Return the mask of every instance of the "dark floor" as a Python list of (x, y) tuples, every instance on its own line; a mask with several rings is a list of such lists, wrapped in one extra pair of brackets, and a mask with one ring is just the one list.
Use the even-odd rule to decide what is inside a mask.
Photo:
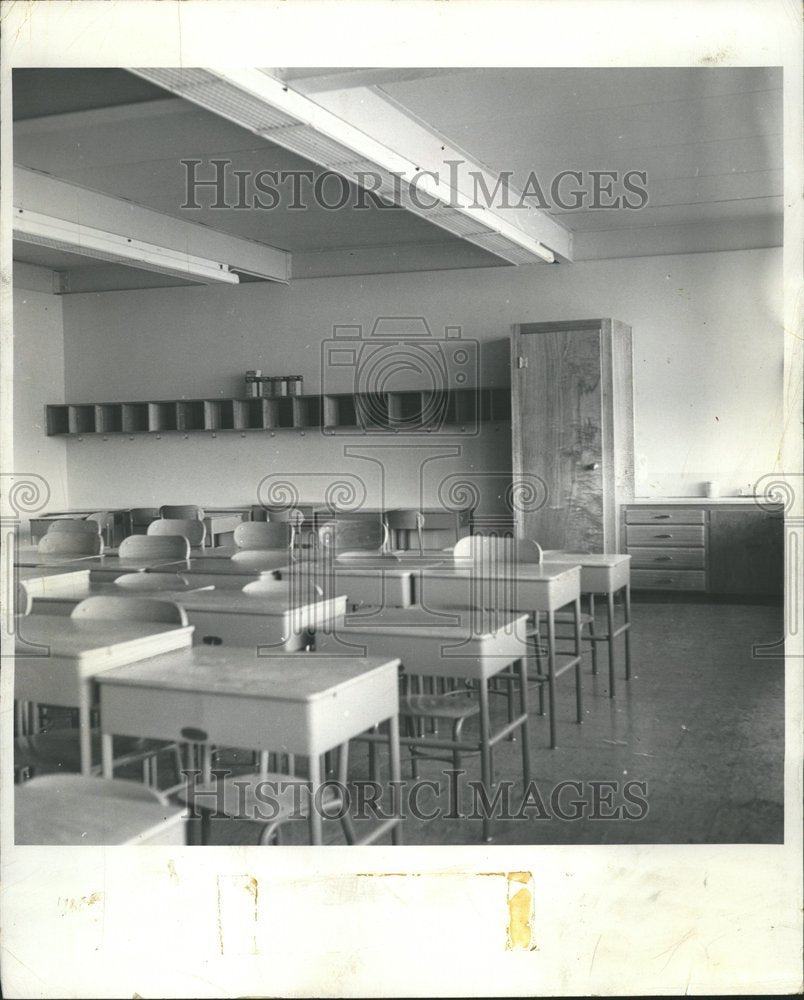
[[(685, 843), (782, 843), (783, 835), (784, 688), (783, 659), (753, 657), (753, 646), (773, 643), (783, 635), (782, 609), (769, 605), (650, 600), (635, 601), (632, 647), (634, 677), (626, 685), (620, 660), (616, 699), (609, 699), (606, 654), (600, 656), (600, 673), (591, 676), (588, 646), (584, 662), (585, 717), (581, 727), (575, 721), (573, 674), (567, 673), (559, 680), (558, 749), (550, 750), (547, 719), (534, 713), (530, 724), (532, 787), (527, 809), (521, 809), (523, 792), (520, 742), (503, 741), (494, 751), (495, 779), (512, 779), (507, 815), (524, 817), (506, 819), (499, 805), (493, 827), (493, 843), (560, 844)], [(422, 820), (409, 813), (402, 828), (405, 845), (480, 844), (481, 820), (474, 818)], [(261, 827), (253, 822), (218, 819), (212, 821), (212, 844), (256, 844)], [(443, 791), (438, 804), (449, 812), (444, 763), (425, 759), (419, 763), (420, 778), (438, 782)], [(350, 764), (350, 780), (369, 778), (366, 745), (356, 745)], [(282, 843), (306, 843), (306, 823), (300, 820), (283, 825)], [(326, 843), (344, 843), (339, 823), (325, 822)], [(419, 801), (424, 813), (437, 805), (433, 788), (421, 789)], [(505, 720), (506, 698), (492, 697), (493, 722)], [(467, 780), (479, 779), (478, 757), (466, 757)], [(472, 814), (472, 797), (465, 785), (462, 814)], [(641, 819), (600, 818), (625, 809)], [(623, 797), (626, 782), (643, 782), (645, 787), (631, 786), (631, 803)], [(403, 749), (403, 777), (410, 779), (409, 758)], [(372, 820), (357, 820), (358, 834), (368, 829)], [(581, 784), (560, 788), (561, 781)]]
[[(534, 714), (531, 725), (531, 765), (539, 794), (521, 819), (496, 819), (493, 843), (574, 844), (665, 843), (781, 843), (783, 834), (784, 687), (782, 658), (753, 658), (752, 646), (774, 642), (783, 635), (782, 608), (763, 605), (642, 601), (634, 604), (633, 652), (634, 676), (628, 684), (618, 678), (617, 697), (609, 700), (605, 653), (597, 677), (591, 676), (588, 652), (585, 659), (585, 721), (580, 727), (574, 720), (574, 686), (571, 672), (559, 679), (559, 748), (550, 750), (547, 719)], [(404, 824), (405, 845), (479, 844), (482, 830), (480, 819), (419, 820), (409, 814)], [(495, 777), (517, 779), (509, 799), (509, 816), (521, 809), (523, 791), (519, 743), (505, 741), (495, 749)], [(637, 815), (642, 809), (623, 800), (623, 783), (633, 781), (646, 783), (647, 814), (639, 820), (591, 818), (595, 796), (594, 781), (608, 783), (599, 787), (598, 814), (611, 815), (619, 806)], [(213, 821), (212, 843), (255, 843), (260, 827), (248, 822)], [(419, 777), (441, 782), (445, 789), (439, 803), (449, 812), (443, 762), (421, 761)], [(282, 843), (304, 843), (307, 825), (302, 821), (284, 825)], [(366, 751), (354, 751), (350, 777), (368, 778)], [(327, 842), (343, 843), (339, 823), (325, 823)], [(419, 794), (423, 813), (434, 810), (434, 793), (426, 788)], [(491, 698), (494, 717), (505, 719), (505, 698)], [(469, 779), (480, 777), (478, 757), (465, 760)], [(558, 816), (550, 797), (562, 781), (582, 782), (558, 791)], [(410, 777), (409, 764), (403, 750), (403, 777)], [(464, 798), (465, 812), (472, 813), (470, 794)]]

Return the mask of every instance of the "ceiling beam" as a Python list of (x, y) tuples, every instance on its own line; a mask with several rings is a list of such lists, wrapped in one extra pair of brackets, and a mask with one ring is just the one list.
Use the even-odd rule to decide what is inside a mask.
[[(386, 126), (380, 139), (374, 134), (374, 125), (359, 114), (353, 100), (337, 114), (295, 90), (265, 70), (240, 67), (214, 70), (151, 68), (133, 70), (140, 76), (342, 176), (385, 199), (401, 204), (405, 209), (512, 264), (553, 262), (555, 252), (567, 258), (571, 257), (571, 235), (539, 209), (517, 208), (508, 210), (477, 202), (467, 202), (451, 183), (448, 164), (433, 151), (447, 152), (442, 139), (398, 111), (396, 125), (417, 131), (416, 148), (405, 148)], [(425, 137), (431, 155), (427, 160), (421, 155)], [(549, 235), (549, 242), (533, 235), (535, 228)], [(360, 125), (355, 125), (350, 116), (360, 119)], [(363, 90), (345, 93), (363, 94)]]
[[(120, 199), (101, 194), (22, 167), (14, 167), (14, 202), (16, 208), (52, 217), (75, 227), (86, 227), (144, 243), (150, 243), (177, 253), (206, 258), (226, 265), (230, 271), (247, 273), (267, 280), (286, 282), (291, 278), (291, 255), (284, 251), (253, 241), (227, 235), (209, 227), (175, 218)], [(136, 261), (132, 260), (131, 267), (137, 267)]]

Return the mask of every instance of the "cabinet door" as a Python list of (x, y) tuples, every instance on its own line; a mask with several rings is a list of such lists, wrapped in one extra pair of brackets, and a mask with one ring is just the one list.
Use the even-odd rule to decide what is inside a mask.
[(546, 499), (541, 509), (522, 511), (522, 532), (546, 548), (599, 552), (604, 551), (606, 538), (604, 517), (604, 474), (609, 475), (605, 466), (601, 403), (601, 329), (582, 328), (529, 333), (529, 326), (521, 326), (518, 351), (527, 361), (527, 367), (519, 368), (515, 357), (514, 377), (518, 379), (518, 412), (515, 418), (519, 431), (519, 461), (514, 468), (525, 476), (538, 476), (544, 483)]
[(784, 536), (784, 524), (782, 516), (757, 510), (737, 510), (713, 509), (710, 513), (709, 549), (710, 577), (709, 590), (714, 593), (732, 594), (781, 595), (783, 590)]

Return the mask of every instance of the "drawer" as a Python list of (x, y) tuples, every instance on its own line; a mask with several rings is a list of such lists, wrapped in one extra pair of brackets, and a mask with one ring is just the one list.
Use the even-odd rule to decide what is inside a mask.
[(706, 575), (704, 571), (688, 570), (660, 570), (639, 569), (632, 571), (631, 576), (632, 589), (639, 589), (704, 591), (706, 587)]
[(626, 529), (626, 541), (629, 548), (633, 546), (649, 547), (668, 546), (679, 547), (690, 546), (697, 547), (705, 545), (705, 525), (656, 525), (628, 525)]
[(704, 547), (696, 548), (678, 548), (666, 546), (653, 548), (649, 547), (643, 548), (632, 547), (630, 551), (632, 568), (705, 569), (705, 551)]
[(706, 510), (700, 509), (658, 508), (649, 507), (645, 508), (627, 508), (625, 514), (626, 524), (646, 525), (659, 523), (664, 524), (705, 524), (706, 516)]

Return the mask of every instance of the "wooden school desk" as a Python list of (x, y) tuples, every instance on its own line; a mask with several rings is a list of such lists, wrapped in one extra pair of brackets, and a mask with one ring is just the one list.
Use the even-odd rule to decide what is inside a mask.
[[(621, 633), (624, 637), (625, 669), (625, 680), (631, 680), (631, 666), (630, 632), (631, 626), (630, 575), (631, 555), (574, 553), (555, 550), (546, 550), (543, 554), (546, 562), (581, 566), (581, 592), (589, 597), (589, 610), (592, 617), (589, 639), (592, 645), (593, 673), (597, 673), (596, 647), (599, 642), (606, 642), (608, 646), (609, 672), (609, 696), (614, 698), (616, 681), (615, 666), (615, 640)], [(607, 632), (602, 635), (596, 633), (594, 624), (595, 594), (605, 594), (607, 610)], [(621, 625), (615, 626), (615, 595), (621, 590), (624, 598), (624, 619)]]
[[(91, 773), (90, 711), (92, 706), (92, 684), (100, 672), (192, 644), (193, 627), (159, 623), (81, 619), (35, 614), (18, 618), (15, 655), (15, 699), (78, 708), (81, 771), (85, 776)], [(38, 648), (39, 655), (31, 655), (34, 647)]]
[[(579, 566), (559, 564), (511, 563), (496, 567), (492, 563), (483, 567), (462, 563), (421, 570), (421, 606), (426, 609), (463, 608), (480, 608), (508, 612), (544, 613), (547, 620), (547, 678), (551, 748), (557, 747), (556, 716), (556, 679), (574, 667), (576, 687), (576, 719), (579, 724), (583, 721), (580, 629), (580, 593), (581, 571)], [(566, 656), (565, 662), (557, 669), (555, 618), (557, 610), (571, 604), (574, 617), (574, 651)]]
[[(99, 677), (104, 775), (111, 775), (114, 735), (197, 742), (269, 752), (303, 755), (309, 759), (309, 779), (313, 796), (324, 782), (320, 757), (370, 728), (388, 721), (391, 782), (400, 781), (398, 713), (398, 659), (391, 657), (346, 658), (319, 654), (274, 654), (258, 658), (253, 649), (196, 647), (102, 673)], [(395, 844), (401, 843), (399, 812), (372, 832), (372, 841), (389, 829)], [(322, 816), (312, 807), (309, 812), (311, 844), (322, 844)]]
[[(402, 737), (402, 744), (418, 747), (480, 752), (481, 780), (488, 795), (492, 785), (491, 751), (494, 745), (519, 729), (521, 740), (523, 781), (526, 788), (530, 780), (527, 692), (527, 615), (474, 613), (467, 610), (435, 613), (416, 607), (404, 609), (379, 609), (376, 614), (348, 615), (342, 629), (321, 636), (318, 647), (322, 652), (334, 654), (399, 656), (405, 673), (417, 676), (457, 678), (470, 681), (479, 693), (479, 739), (454, 741), (416, 736)], [(513, 666), (518, 682), (520, 698), (519, 713), (492, 734), (489, 709), (489, 679)], [(483, 839), (490, 837), (490, 817), (483, 816)]]
[(14, 791), (15, 844), (20, 845), (96, 845), (100, 846), (113, 845), (185, 845), (184, 808), (114, 793), (114, 787), (130, 783), (76, 775), (60, 775), (57, 790), (44, 781), (41, 787), (37, 780), (16, 785)]
[[(195, 627), (194, 644), (280, 647), (289, 652), (304, 648), (307, 634), (323, 627), (332, 627), (346, 612), (346, 596), (304, 598), (283, 589), (271, 594), (245, 593), (235, 588), (170, 591), (148, 591), (147, 598), (173, 602), (185, 610), (190, 625)], [(61, 587), (57, 593), (40, 595), (32, 600), (32, 613), (69, 615), (77, 603), (91, 596), (126, 596), (132, 593), (112, 584), (81, 583), (70, 590)], [(140, 591), (133, 596), (143, 596)]]

